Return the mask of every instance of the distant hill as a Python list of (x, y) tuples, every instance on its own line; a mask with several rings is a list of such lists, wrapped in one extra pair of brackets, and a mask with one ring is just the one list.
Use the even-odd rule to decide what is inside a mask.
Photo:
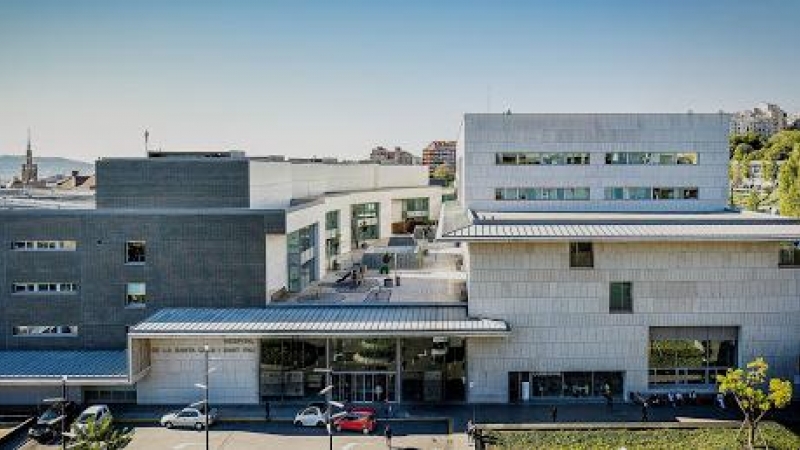
[[(39, 178), (62, 174), (69, 175), (73, 170), (77, 170), (82, 174), (94, 174), (94, 164), (60, 157), (34, 157), (34, 161), (38, 166)], [(21, 166), (24, 162), (24, 156), (12, 155), (0, 155), (0, 180), (10, 180), (19, 175), (21, 170)]]

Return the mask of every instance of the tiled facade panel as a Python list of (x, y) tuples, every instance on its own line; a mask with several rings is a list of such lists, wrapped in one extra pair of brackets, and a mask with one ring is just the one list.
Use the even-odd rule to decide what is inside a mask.
[[(650, 326), (739, 326), (739, 361), (744, 363), (759, 355), (766, 357), (777, 375), (792, 378), (800, 351), (800, 269), (778, 268), (778, 243), (678, 243), (594, 243), (594, 268), (569, 269), (569, 243), (470, 243), (469, 315), (507, 320), (513, 330), (509, 339), (471, 339), (469, 345), (469, 376), (476, 384), (471, 401), (507, 401), (507, 372), (512, 371), (558, 371), (625, 370), (625, 392), (647, 390), (647, 359), (648, 331)], [(609, 314), (609, 284), (612, 280), (633, 282), (634, 314)]]
[[(469, 114), (465, 118), (463, 138), (463, 192), (465, 205), (473, 210), (496, 211), (566, 211), (695, 211), (724, 209), (728, 199), (728, 174), (727, 116), (718, 114)], [(495, 187), (590, 187), (590, 201), (495, 201)], [(495, 165), (495, 157), (498, 152), (590, 152), (590, 165), (536, 166), (517, 166)], [(698, 187), (699, 200), (623, 201), (605, 201), (604, 187)], [(698, 165), (605, 165), (605, 152), (693, 152), (698, 154)]]
[[(125, 326), (137, 323), (163, 307), (258, 307), (265, 303), (265, 248), (264, 217), (256, 213), (251, 215), (103, 213), (96, 211), (52, 212), (33, 211), (4, 213), (0, 225), (0, 349), (23, 348), (123, 348), (126, 343)], [(16, 281), (75, 282), (80, 286), (77, 293), (28, 295), (11, 293), (11, 284)], [(17, 325), (79, 325), (78, 338), (12, 337), (12, 327)], [(10, 242), (23, 239), (42, 240), (68, 239), (77, 241), (77, 250), (73, 252), (21, 252), (11, 250)], [(146, 282), (147, 308), (126, 308), (127, 282)], [(142, 265), (126, 264), (126, 244), (128, 240), (146, 240), (146, 263)]]
[(194, 160), (178, 159), (173, 160), (157, 159), (103, 159), (96, 161), (97, 182), (96, 203), (98, 208), (248, 208), (250, 204), (249, 168), (247, 159), (222, 160), (214, 158), (206, 160), (198, 159)]

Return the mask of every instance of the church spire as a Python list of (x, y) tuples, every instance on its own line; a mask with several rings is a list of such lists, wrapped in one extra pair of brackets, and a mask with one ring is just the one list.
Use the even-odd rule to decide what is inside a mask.
[(27, 139), (26, 160), (26, 164), (30, 166), (33, 164), (33, 156), (31, 142), (31, 132), (29, 127), (27, 130)]

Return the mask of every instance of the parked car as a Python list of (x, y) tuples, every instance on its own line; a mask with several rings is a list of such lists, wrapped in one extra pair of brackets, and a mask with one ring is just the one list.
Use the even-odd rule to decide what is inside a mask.
[(167, 428), (180, 427), (189, 427), (198, 430), (203, 430), (206, 423), (206, 413), (208, 414), (207, 421), (209, 426), (213, 425), (218, 418), (218, 414), (216, 408), (211, 408), (206, 404), (201, 402), (189, 406), (179, 411), (173, 411), (163, 416), (160, 421), (161, 425)]
[(334, 426), (337, 432), (346, 431), (356, 431), (368, 434), (374, 431), (376, 427), (375, 415), (366, 413), (350, 412), (338, 418), (334, 422)]
[(48, 408), (39, 416), (28, 432), (29, 437), (40, 443), (45, 443), (53, 441), (61, 432), (61, 421), (64, 420), (64, 429), (68, 431), (69, 425), (76, 416), (79, 410), (77, 405), (71, 401), (60, 400), (52, 402)]
[(76, 433), (79, 431), (85, 431), (90, 420), (92, 420), (98, 424), (107, 419), (110, 420), (114, 420), (107, 405), (94, 405), (85, 409), (76, 419), (72, 426), (73, 432)]
[(313, 427), (324, 426), (326, 422), (326, 418), (325, 411), (318, 406), (309, 406), (297, 413), (293, 422), (295, 426), (300, 426)]

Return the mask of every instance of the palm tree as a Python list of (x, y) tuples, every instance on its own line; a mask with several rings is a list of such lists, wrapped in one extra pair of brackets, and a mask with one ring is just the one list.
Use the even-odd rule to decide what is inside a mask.
[(119, 430), (114, 428), (110, 418), (107, 417), (100, 422), (97, 422), (93, 419), (88, 420), (85, 428), (75, 430), (74, 442), (70, 446), (71, 449), (78, 450), (117, 450), (122, 449), (128, 445), (132, 439), (133, 431), (127, 428)]

